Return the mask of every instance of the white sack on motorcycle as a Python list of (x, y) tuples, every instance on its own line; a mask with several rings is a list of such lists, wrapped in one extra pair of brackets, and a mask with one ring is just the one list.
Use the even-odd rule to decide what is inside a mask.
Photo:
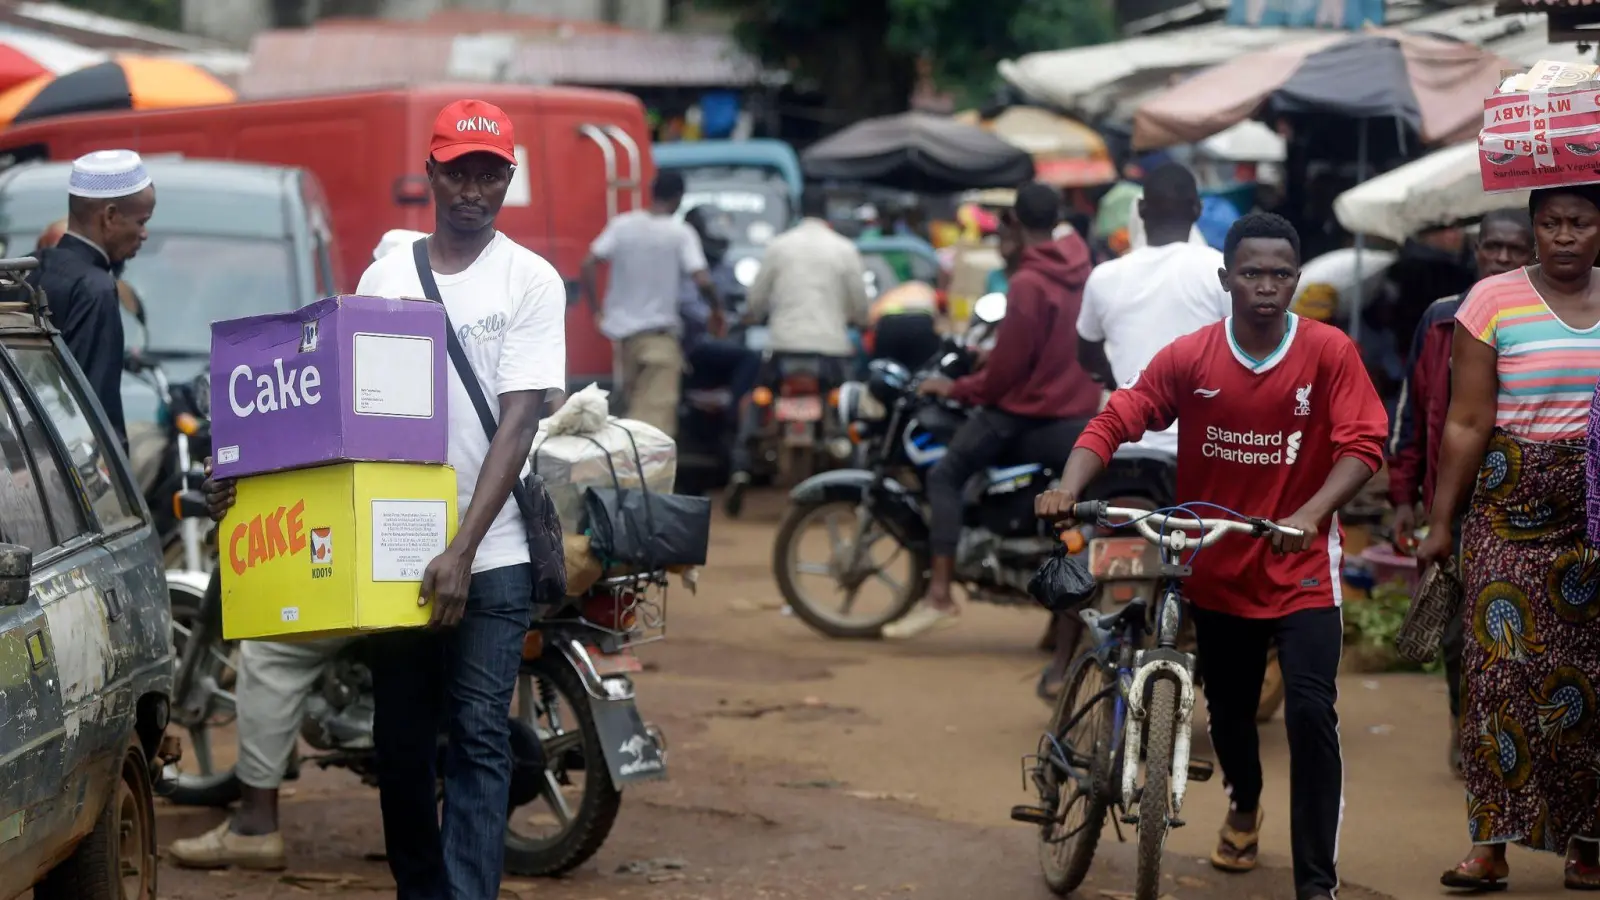
[(1069, 555), (1064, 545), (1058, 545), (1053, 553), (1042, 565), (1028, 584), (1029, 594), (1046, 609), (1058, 613), (1068, 612), (1085, 604), (1093, 595), (1096, 584), (1080, 557)]

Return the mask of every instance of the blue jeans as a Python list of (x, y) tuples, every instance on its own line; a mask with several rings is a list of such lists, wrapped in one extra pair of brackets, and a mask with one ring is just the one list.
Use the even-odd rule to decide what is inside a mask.
[[(457, 628), (444, 632), (408, 630), (375, 635), (371, 645), (376, 711), (374, 731), (386, 851), (400, 900), (496, 900), (500, 891), (512, 764), (508, 720), (525, 637), (531, 622), (532, 566), (520, 564), (473, 574), (464, 617)], [(448, 735), (448, 747), (443, 756), (444, 803), (441, 816), (436, 797), (440, 734)]]

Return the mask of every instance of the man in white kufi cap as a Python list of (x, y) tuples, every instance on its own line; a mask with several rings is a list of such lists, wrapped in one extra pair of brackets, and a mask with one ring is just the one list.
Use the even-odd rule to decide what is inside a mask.
[(54, 323), (94, 390), (116, 434), (127, 445), (120, 390), (125, 340), (116, 280), (125, 262), (136, 254), (147, 235), (146, 226), (154, 212), (156, 199), (151, 179), (139, 155), (131, 150), (103, 150), (84, 155), (74, 162), (69, 182), (67, 230), (55, 247), (40, 252), (40, 266), (30, 277), (45, 291)]

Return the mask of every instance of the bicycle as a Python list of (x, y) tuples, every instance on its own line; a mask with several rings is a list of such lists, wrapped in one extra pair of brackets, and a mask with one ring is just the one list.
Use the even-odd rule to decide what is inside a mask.
[[(1112, 614), (1088, 608), (1079, 613), (1087, 628), (1088, 649), (1071, 664), (1050, 725), (1036, 754), (1024, 757), (1025, 785), (1029, 780), (1040, 795), (1041, 806), (1014, 806), (1011, 818), (1041, 827), (1041, 864), (1048, 886), (1062, 896), (1079, 887), (1089, 871), (1108, 812), (1114, 804), (1122, 814), (1113, 823), (1122, 842), (1121, 824), (1137, 825), (1138, 855), (1135, 900), (1158, 900), (1161, 856), (1168, 831), (1184, 824), (1179, 815), (1189, 781), (1208, 782), (1215, 770), (1209, 761), (1190, 759), (1190, 736), (1194, 699), (1194, 656), (1177, 649), (1182, 610), (1180, 583), (1192, 573), (1193, 557), (1231, 532), (1264, 538), (1275, 533), (1297, 538), (1301, 533), (1260, 518), (1207, 519), (1190, 509), (1212, 504), (1195, 503), (1154, 511), (1109, 506), (1101, 501), (1075, 504), (1072, 518), (1102, 527), (1133, 527), (1160, 550), (1161, 574), (1153, 607), (1140, 596)], [(1083, 813), (1079, 825), (1067, 824), (1075, 808)], [(1154, 633), (1156, 646), (1144, 650), (1144, 637)]]

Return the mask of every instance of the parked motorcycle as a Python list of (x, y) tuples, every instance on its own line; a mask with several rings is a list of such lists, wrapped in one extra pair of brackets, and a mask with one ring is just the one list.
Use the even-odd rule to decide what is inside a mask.
[[(597, 853), (615, 822), (624, 785), (666, 777), (666, 746), (662, 732), (639, 717), (631, 674), (642, 670), (632, 648), (665, 635), (666, 571), (606, 578), (535, 623), (526, 640), (510, 723), (513, 764), (509, 819), (505, 840), (505, 871), (520, 876), (555, 876), (576, 868)], [(231, 687), (236, 663), (232, 645), (221, 639), (220, 582), (214, 575), (201, 605), (187, 616), (187, 629), (182, 635), (171, 721), (189, 732), (200, 772), (168, 772), (168, 798), (177, 805), (226, 806), (239, 798), (241, 786), (232, 772), (215, 769), (210, 753), (209, 730), (231, 720), (236, 711)], [(372, 678), (365, 655), (372, 642), (356, 639), (329, 661), (306, 704), (300, 738), (315, 752), (291, 763), (291, 776), (306, 763), (351, 770), (370, 786), (376, 786)], [(440, 735), (441, 768), (446, 739)]]
[(124, 370), (150, 385), (158, 399), (158, 418), (164, 437), (153, 474), (142, 487), (165, 552), (167, 568), (181, 568), (191, 571), (205, 571), (206, 557), (201, 551), (201, 523), (194, 518), (186, 518), (181, 505), (185, 492), (198, 487), (205, 479), (201, 460), (210, 455), (209, 416), (210, 391), (209, 374), (203, 372), (189, 382), (171, 383), (159, 359), (137, 351), (129, 351), (124, 358)]

